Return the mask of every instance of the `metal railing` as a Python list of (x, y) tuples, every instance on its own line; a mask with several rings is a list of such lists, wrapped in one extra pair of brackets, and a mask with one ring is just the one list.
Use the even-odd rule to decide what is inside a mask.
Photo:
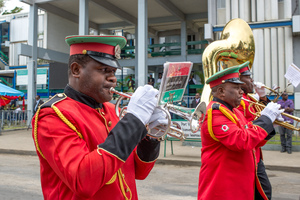
[(31, 111), (26, 111), (6, 110), (0, 110), (0, 126), (1, 130), (14, 129), (24, 128), (28, 126), (27, 125), (28, 120), (30, 121), (32, 117)]

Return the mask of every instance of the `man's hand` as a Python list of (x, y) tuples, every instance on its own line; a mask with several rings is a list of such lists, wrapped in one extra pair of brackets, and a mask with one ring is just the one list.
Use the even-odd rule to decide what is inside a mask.
[(168, 123), (168, 121), (166, 113), (162, 110), (158, 108), (155, 108), (155, 109), (149, 121), (149, 128), (151, 129), (159, 125), (167, 125)]
[(145, 125), (149, 123), (150, 118), (152, 115), (157, 103), (158, 97), (158, 90), (153, 88), (151, 85), (144, 85), (146, 86), (141, 86), (137, 88), (137, 89), (133, 94), (129, 102), (128, 106), (127, 111), (132, 114), (139, 119)]
[(254, 83), (254, 88), (256, 92), (259, 96), (260, 97), (265, 97), (266, 95), (266, 89), (262, 86), (266, 86), (262, 83), (260, 82), (254, 82), (253, 85)]
[(277, 117), (280, 121), (281, 120), (279, 116), (280, 116), (280, 115), (284, 110), (279, 108), (281, 107), (280, 104), (274, 103), (275, 102), (271, 102), (262, 110), (261, 115), (267, 116), (272, 122), (273, 123)]

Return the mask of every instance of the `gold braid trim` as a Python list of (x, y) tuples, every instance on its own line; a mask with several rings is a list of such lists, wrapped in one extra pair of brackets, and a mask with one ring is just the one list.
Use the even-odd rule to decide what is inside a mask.
[(105, 184), (107, 185), (111, 184), (116, 180), (117, 174), (118, 173), (115, 173), (111, 179)]
[[(132, 198), (132, 193), (125, 180), (124, 175), (123, 177), (122, 172), (120, 168), (117, 173), (118, 173), (118, 176), (121, 190), (123, 195), (125, 199), (126, 200), (131, 200)], [(128, 199), (126, 195), (126, 192), (130, 192), (130, 198)], [(127, 191), (124, 190), (124, 188), (123, 181), (124, 183)]]
[(36, 113), (36, 115), (34, 125), (34, 140), (37, 150), (44, 159), (45, 159), (44, 155), (42, 153), (38, 143), (37, 134), (37, 130), (38, 116), (40, 111), (40, 107), (39, 107)]
[[(211, 108), (207, 111), (208, 119), (208, 130), (210, 135), (215, 141), (219, 142), (219, 141), (215, 136), (212, 129), (212, 108)], [(219, 109), (226, 117), (234, 123), (237, 124), (237, 118), (233, 113), (233, 116), (226, 110), (227, 109), (220, 106)]]
[(74, 131), (75, 131), (80, 138), (83, 139), (83, 137), (81, 133), (77, 131), (76, 127), (66, 118), (56, 106), (52, 105), (52, 107), (53, 109), (63, 122), (67, 125)]
[(211, 108), (207, 111), (208, 117), (208, 130), (210, 135), (215, 141), (219, 142), (219, 141), (215, 136), (212, 129), (212, 108)]
[(241, 100), (240, 105), (241, 106), (243, 107), (244, 112), (244, 116), (246, 116), (246, 106), (244, 100)]
[(237, 124), (237, 120), (238, 121), (236, 116), (233, 114), (232, 116), (227, 110), (227, 109), (220, 106), (219, 110), (230, 120), (234, 123)]

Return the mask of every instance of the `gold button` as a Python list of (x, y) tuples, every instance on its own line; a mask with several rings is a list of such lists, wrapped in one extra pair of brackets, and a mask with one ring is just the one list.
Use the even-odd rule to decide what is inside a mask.
[(87, 50), (83, 50), (82, 53), (83, 54), (87, 54)]
[(125, 178), (125, 176), (126, 175), (122, 174), (123, 178)]
[(105, 115), (105, 113), (103, 112), (100, 113), (103, 115)]
[(110, 120), (108, 123), (109, 128), (112, 124), (112, 122)]
[(126, 192), (129, 192), (129, 188), (126, 188)]

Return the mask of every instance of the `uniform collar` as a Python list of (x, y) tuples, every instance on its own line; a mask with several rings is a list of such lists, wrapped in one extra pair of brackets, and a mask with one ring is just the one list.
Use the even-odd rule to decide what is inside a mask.
[(233, 111), (233, 107), (227, 103), (220, 99), (216, 97), (213, 97), (213, 101), (219, 102), (220, 103), (227, 107), (229, 110)]
[(95, 109), (98, 108), (102, 108), (102, 103), (98, 103), (97, 101), (92, 98), (74, 89), (69, 85), (67, 85), (64, 90), (64, 93), (70, 98), (81, 103), (85, 104), (90, 107)]

